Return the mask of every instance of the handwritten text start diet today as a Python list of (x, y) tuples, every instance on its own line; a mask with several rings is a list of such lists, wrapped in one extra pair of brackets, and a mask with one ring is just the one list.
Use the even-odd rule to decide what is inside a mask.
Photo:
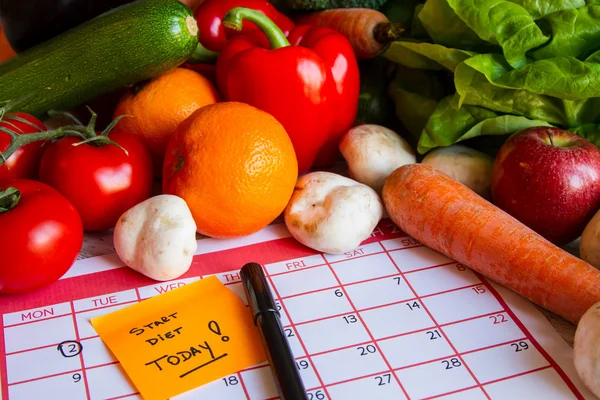
[[(191, 360), (195, 360), (197, 356), (210, 355), (210, 360), (193, 367), (188, 371), (179, 375), (182, 378), (193, 372), (198, 370), (214, 362), (227, 356), (229, 354), (225, 353), (216, 356), (212, 348), (206, 339), (201, 342), (171, 354), (165, 354), (144, 364), (147, 366), (157, 368), (161, 371), (170, 366), (176, 366)], [(163, 342), (177, 338), (182, 334), (183, 326), (178, 326), (177, 316), (177, 312), (164, 316), (141, 327), (135, 327), (130, 330), (129, 333), (136, 336), (140, 336), (148, 345), (153, 346), (159, 345)], [(222, 333), (218, 322), (211, 319), (208, 323), (208, 330), (218, 336), (222, 342), (228, 342), (230, 338)], [(159, 329), (163, 328), (163, 324), (169, 330), (156, 333)]]

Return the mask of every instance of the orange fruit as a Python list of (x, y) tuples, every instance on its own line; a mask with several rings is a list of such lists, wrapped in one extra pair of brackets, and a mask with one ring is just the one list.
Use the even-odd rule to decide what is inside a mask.
[(156, 176), (160, 176), (164, 157), (164, 152), (170, 137), (181, 122), (198, 109), (206, 105), (215, 103), (219, 101), (219, 96), (215, 87), (206, 77), (194, 71), (184, 68), (175, 68), (139, 85), (135, 86), (124, 95), (117, 104), (113, 116), (124, 115), (129, 115), (134, 118), (126, 117), (122, 118), (118, 124), (119, 130), (126, 130), (135, 134), (142, 140), (152, 155)]
[(195, 220), (198, 232), (204, 235), (217, 238), (228, 238), (249, 235), (267, 226), (283, 212), (293, 192), (298, 174), (298, 164), (292, 143), (284, 128), (273, 116), (248, 104), (236, 102), (221, 102), (198, 109), (180, 125), (172, 136), (166, 151), (162, 177), (163, 193), (177, 195), (185, 200)]

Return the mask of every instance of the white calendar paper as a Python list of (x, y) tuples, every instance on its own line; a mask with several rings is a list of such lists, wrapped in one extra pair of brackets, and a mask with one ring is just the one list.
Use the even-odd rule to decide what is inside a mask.
[[(69, 400), (142, 399), (89, 322), (90, 318), (116, 310), (214, 274), (246, 303), (238, 271), (247, 262), (254, 261), (263, 265), (282, 316), (286, 333), (311, 400), (434, 399), (595, 399), (576, 376), (572, 361), (572, 350), (537, 309), (531, 303), (414, 240), (385, 220), (357, 250), (341, 255), (325, 255), (304, 247), (293, 239), (283, 225), (273, 225), (254, 235), (234, 240), (201, 239), (192, 267), (181, 279), (161, 283), (153, 281), (123, 266), (115, 253), (77, 261), (60, 281), (36, 293), (0, 298), (2, 355), (0, 361), (3, 399), (16, 400), (51, 399)], [(278, 399), (268, 364), (262, 363), (178, 396), (177, 400), (202, 399)]]

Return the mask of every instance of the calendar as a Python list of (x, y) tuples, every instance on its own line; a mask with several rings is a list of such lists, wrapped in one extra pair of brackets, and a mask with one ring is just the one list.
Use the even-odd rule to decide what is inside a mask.
[[(368, 239), (353, 251), (338, 255), (323, 254), (307, 248), (293, 239), (283, 224), (272, 225), (253, 235), (231, 240), (201, 239), (190, 271), (179, 279), (167, 282), (153, 281), (124, 266), (114, 253), (77, 261), (59, 281), (37, 292), (0, 299), (2, 354), (0, 358), (2, 398), (12, 400), (53, 399), (68, 400), (141, 399), (135, 387), (89, 323), (90, 318), (111, 312), (209, 276), (215, 275), (247, 304), (238, 270), (247, 262), (254, 261), (263, 265), (283, 320), (284, 329), (294, 354), (310, 400), (435, 399), (595, 399), (578, 378), (573, 366), (571, 349), (533, 304), (462, 265), (428, 248), (402, 232), (388, 220), (383, 220)], [(196, 399), (278, 399), (278, 394), (267, 362), (237, 372), (175, 397), (179, 400)]]

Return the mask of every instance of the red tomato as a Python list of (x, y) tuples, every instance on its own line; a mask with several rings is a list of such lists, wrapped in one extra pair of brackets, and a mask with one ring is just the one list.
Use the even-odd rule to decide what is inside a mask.
[(1, 191), (13, 186), (20, 191), (20, 199), (16, 206), (8, 211), (0, 214), (0, 225), (11, 229), (0, 229), (0, 252), (3, 256), (0, 265), (0, 294), (21, 293), (38, 289), (57, 280), (66, 273), (76, 259), (81, 249), (83, 241), (83, 231), (81, 219), (73, 205), (56, 190), (40, 182), (31, 180), (17, 179), (5, 183), (0, 186)]
[(96, 231), (114, 228), (119, 217), (130, 208), (152, 195), (153, 173), (151, 158), (145, 146), (134, 136), (124, 132), (114, 131), (109, 134), (109, 138), (127, 150), (128, 155), (120, 148), (113, 144), (94, 145), (90, 143), (74, 146), (72, 145), (82, 140), (74, 137), (66, 137), (47, 145), (40, 166), (40, 180), (55, 188), (72, 202), (82, 218), (84, 231)]
[[(37, 179), (40, 160), (43, 153), (43, 141), (37, 141), (18, 148), (7, 160), (0, 168), (0, 183), (14, 178), (29, 179)], [(17, 112), (8, 114), (0, 122), (0, 126), (11, 130), (19, 134), (28, 134), (47, 130), (40, 120), (28, 114)], [(4, 132), (0, 132), (0, 151), (5, 151), (9, 146), (11, 139), (10, 135)], [(7, 118), (11, 115), (19, 117), (28, 121), (38, 127), (37, 129), (26, 123)]]

